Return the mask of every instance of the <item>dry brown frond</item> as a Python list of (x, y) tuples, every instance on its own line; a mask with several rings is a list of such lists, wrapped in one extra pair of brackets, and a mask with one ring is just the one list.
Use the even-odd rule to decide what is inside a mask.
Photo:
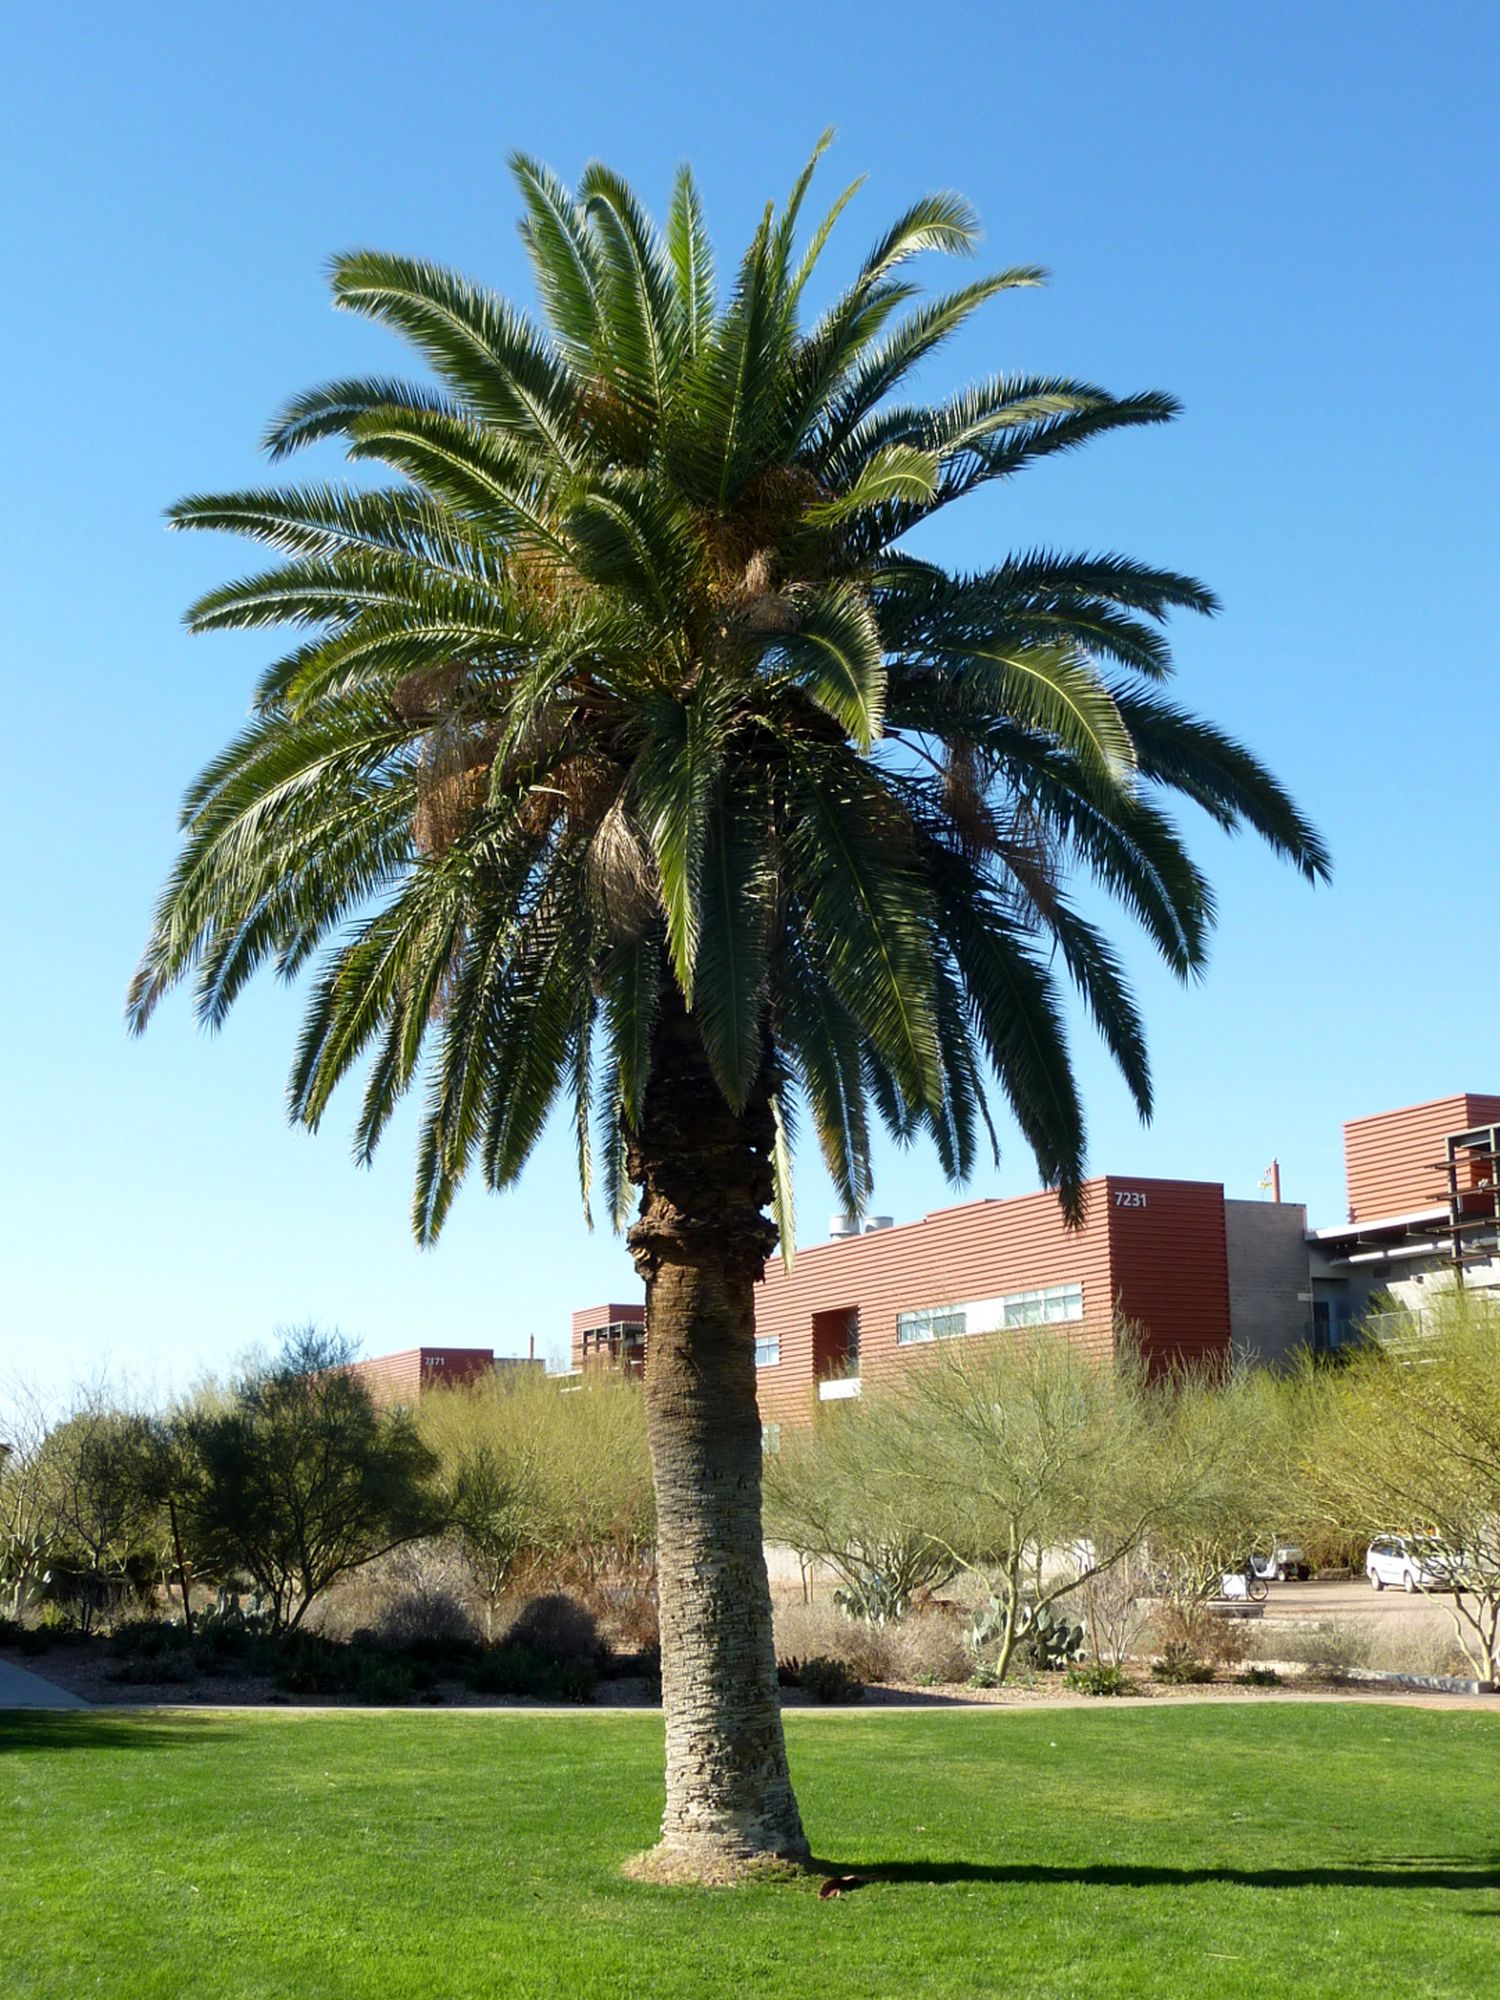
[(639, 938), (658, 911), (657, 879), (650, 857), (630, 821), (622, 793), (618, 793), (600, 819), (589, 846), (588, 867), (591, 887), (598, 908), (606, 915), (616, 935), (623, 939)]
[(1057, 841), (1023, 800), (1014, 801), (999, 823), (993, 850), (1001, 856), (1014, 884), (1018, 902), (1043, 915), (1055, 909), (1061, 882), (1062, 866)]
[(464, 670), (458, 662), (451, 662), (439, 667), (422, 669), (407, 675), (397, 682), (391, 694), (392, 705), (402, 720), (411, 724), (436, 720), (448, 712), (463, 681)]
[(423, 744), (417, 767), (417, 804), (413, 814), (412, 837), (420, 852), (430, 855), (442, 854), (465, 833), (487, 800), (496, 736), (492, 728), (467, 729), (450, 722), (431, 731)]
[(999, 829), (987, 796), (988, 785), (978, 757), (971, 746), (956, 743), (948, 748), (942, 775), (942, 800), (964, 852), (974, 858), (993, 853), (999, 843)]

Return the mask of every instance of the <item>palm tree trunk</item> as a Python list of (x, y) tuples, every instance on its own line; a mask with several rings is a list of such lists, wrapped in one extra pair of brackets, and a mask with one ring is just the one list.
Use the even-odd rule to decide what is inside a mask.
[(629, 1243), (647, 1287), (646, 1412), (658, 1513), (658, 1565), (666, 1751), (666, 1802), (660, 1845), (632, 1868), (657, 1879), (723, 1882), (774, 1860), (800, 1864), (809, 1854), (786, 1764), (761, 1521), (761, 1439), (754, 1366), (754, 1289), (776, 1236), (765, 1212), (771, 1193), (772, 1118), (763, 1082), (739, 1116), (730, 1111), (709, 1071), (696, 1030), (673, 994), (662, 1009), (640, 1131), (630, 1136), (630, 1173), (642, 1189), (641, 1213)]

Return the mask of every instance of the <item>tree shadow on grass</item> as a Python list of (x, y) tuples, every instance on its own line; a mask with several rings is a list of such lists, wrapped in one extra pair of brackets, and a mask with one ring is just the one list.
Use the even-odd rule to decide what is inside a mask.
[(182, 1716), (169, 1723), (159, 1720), (147, 1721), (94, 1710), (16, 1710), (0, 1711), (0, 1757), (19, 1751), (59, 1751), (116, 1749), (154, 1750), (196, 1747), (208, 1738), (224, 1734), (221, 1716), (211, 1720)]
[(970, 1883), (1136, 1888), (1181, 1887), (1211, 1883), (1272, 1889), (1312, 1887), (1448, 1890), (1500, 1889), (1500, 1856), (1395, 1856), (1348, 1864), (1278, 1868), (1188, 1867), (1112, 1864), (1057, 1866), (1038, 1864), (995, 1864), (920, 1860), (874, 1864), (820, 1862), (816, 1866), (832, 1875), (857, 1878), (861, 1885), (882, 1883), (939, 1885)]

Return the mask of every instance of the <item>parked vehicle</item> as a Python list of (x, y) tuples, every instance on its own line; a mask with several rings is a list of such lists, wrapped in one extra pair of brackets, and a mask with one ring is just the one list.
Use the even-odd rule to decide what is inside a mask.
[(1434, 1537), (1381, 1536), (1374, 1539), (1368, 1547), (1365, 1566), (1368, 1580), (1377, 1592), (1390, 1585), (1412, 1594), (1419, 1590), (1444, 1590), (1454, 1588), (1449, 1555)]
[(1311, 1568), (1302, 1549), (1295, 1544), (1277, 1544), (1269, 1554), (1253, 1553), (1250, 1558), (1250, 1566), (1257, 1577), (1281, 1582), (1290, 1580), (1307, 1581), (1311, 1575)]

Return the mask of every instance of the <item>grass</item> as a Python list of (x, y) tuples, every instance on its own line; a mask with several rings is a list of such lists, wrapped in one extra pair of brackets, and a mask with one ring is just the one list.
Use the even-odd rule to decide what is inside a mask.
[(658, 1717), (444, 1714), (0, 1714), (0, 1995), (13, 2000), (102, 1992), (114, 2000), (169, 2000), (210, 1991), (220, 2000), (642, 2000), (844, 2000), (1084, 1996), (1097, 2000), (1476, 1996), (1500, 1985), (1500, 1716), (1381, 1707), (1262, 1705), (1145, 1710), (788, 1717), (798, 1789), (819, 1855), (870, 1882), (841, 1900), (820, 1901), (811, 1882), (712, 1892), (636, 1888), (618, 1878), (619, 1860), (650, 1842), (660, 1805)]

